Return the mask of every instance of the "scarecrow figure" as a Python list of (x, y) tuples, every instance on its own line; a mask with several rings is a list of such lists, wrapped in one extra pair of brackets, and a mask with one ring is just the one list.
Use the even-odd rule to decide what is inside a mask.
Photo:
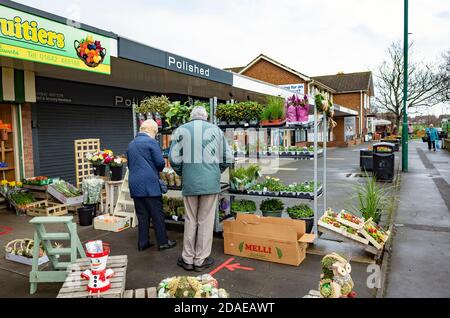
[(90, 269), (85, 270), (80, 276), (84, 279), (89, 280), (87, 288), (90, 294), (95, 293), (99, 294), (100, 293), (109, 290), (111, 286), (110, 279), (114, 274), (114, 271), (111, 269), (106, 269), (106, 265), (110, 250), (109, 246), (107, 244), (103, 244), (102, 241), (91, 241), (86, 244), (86, 254), (89, 259), (90, 257)]
[(332, 253), (325, 256), (322, 260), (322, 270), (321, 279), (319, 285), (319, 290), (322, 297), (327, 298), (354, 298), (357, 294), (352, 291), (354, 284), (350, 275), (351, 271), (351, 265), (345, 258), (336, 253)]

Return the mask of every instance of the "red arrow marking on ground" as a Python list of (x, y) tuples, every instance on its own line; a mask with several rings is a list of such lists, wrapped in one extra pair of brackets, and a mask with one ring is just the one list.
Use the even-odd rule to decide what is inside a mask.
[(230, 271), (234, 271), (237, 269), (252, 271), (256, 269), (250, 267), (240, 266), (240, 263), (229, 264), (235, 260), (236, 259), (232, 258), (229, 259), (220, 265), (215, 269), (209, 273), (212, 276), (221, 270), (225, 268), (229, 270)]
[(6, 226), (0, 225), (0, 230), (4, 229), (2, 230), (4, 231), (0, 231), (0, 235), (4, 235), (9, 233), (13, 231), (13, 228), (11, 228)]

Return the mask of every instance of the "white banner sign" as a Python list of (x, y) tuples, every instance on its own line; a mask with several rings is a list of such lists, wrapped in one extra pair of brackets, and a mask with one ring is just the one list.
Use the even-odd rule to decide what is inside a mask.
[(288, 84), (286, 85), (278, 85), (281, 87), (291, 91), (296, 94), (300, 95), (304, 95), (305, 93), (305, 84)]

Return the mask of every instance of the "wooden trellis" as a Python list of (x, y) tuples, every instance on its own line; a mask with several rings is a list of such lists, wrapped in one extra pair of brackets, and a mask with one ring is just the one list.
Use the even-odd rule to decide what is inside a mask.
[(82, 139), (74, 141), (75, 153), (76, 177), (77, 186), (79, 189), (84, 178), (93, 175), (93, 170), (92, 166), (86, 158), (86, 154), (100, 151), (100, 139)]

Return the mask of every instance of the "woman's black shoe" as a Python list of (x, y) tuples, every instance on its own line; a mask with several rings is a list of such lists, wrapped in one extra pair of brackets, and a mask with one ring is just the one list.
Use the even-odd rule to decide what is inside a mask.
[(194, 268), (196, 272), (201, 272), (214, 265), (215, 262), (213, 258), (209, 257), (207, 257), (204, 261), (202, 265), (200, 266), (195, 266), (195, 268)]
[(168, 243), (160, 246), (158, 248), (160, 251), (163, 250), (169, 249), (175, 247), (176, 245), (176, 241), (168, 240)]
[(184, 270), (189, 271), (193, 271), (194, 269), (194, 268), (193, 264), (188, 264), (184, 261), (182, 257), (179, 257), (177, 261), (177, 265), (183, 268)]
[(142, 246), (138, 246), (138, 250), (140, 251), (144, 251), (151, 247), (155, 246), (154, 245), (153, 243), (148, 243), (150, 244), (140, 247)]

